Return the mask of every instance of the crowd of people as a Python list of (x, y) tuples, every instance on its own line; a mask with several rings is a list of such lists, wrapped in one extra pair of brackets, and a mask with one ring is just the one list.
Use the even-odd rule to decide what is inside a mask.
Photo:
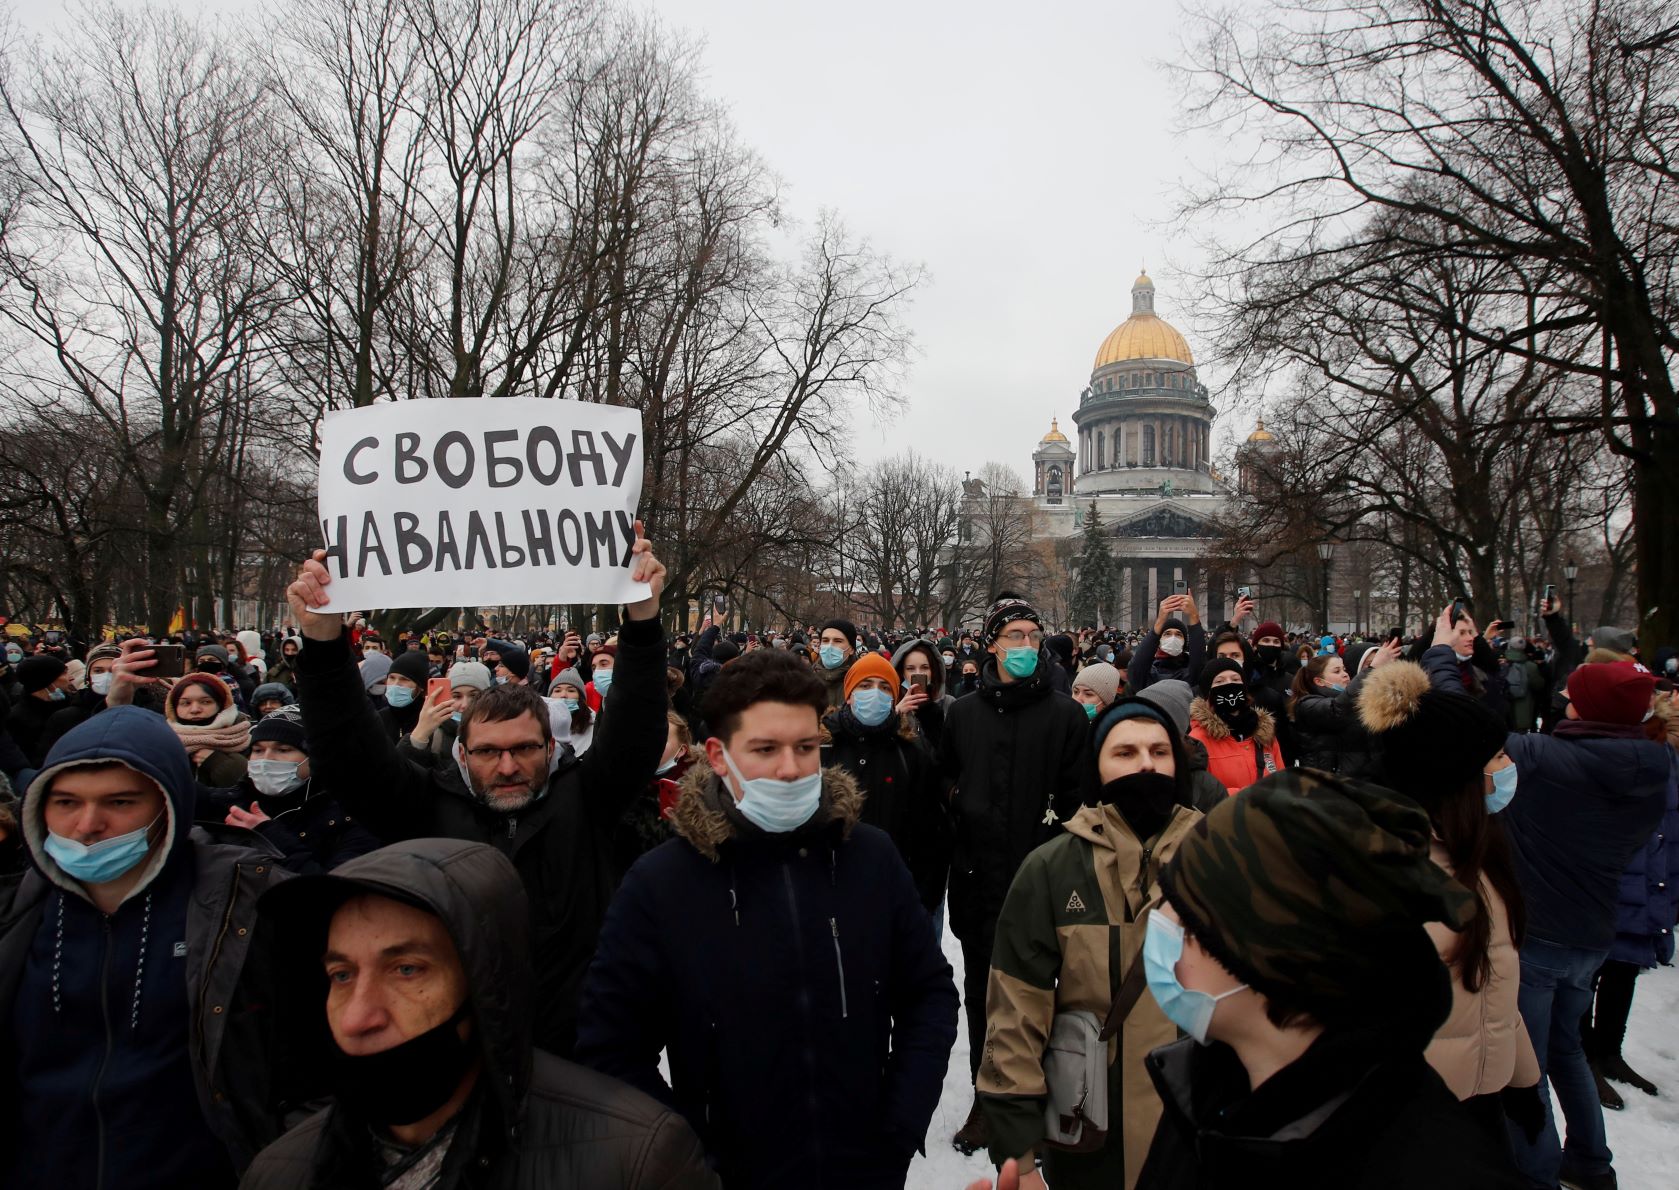
[[(1356, 639), (1289, 632), (1246, 598), (1210, 629), (1190, 593), (1166, 597), (1148, 625), (1054, 630), (1028, 597), (1005, 591), (966, 630), (865, 630), (847, 619), (747, 634), (714, 622), (668, 637), (659, 615), (665, 568), (638, 537), (631, 569), (649, 587), (609, 633), (380, 632), (325, 608), (331, 580), (319, 554), (299, 567), (285, 628), (76, 643), (55, 632), (8, 640), (0, 670), (0, 1176), (4, 1187), (392, 1187), (901, 1188), (929, 1142), (990, 1154), (1000, 1188), (1615, 1187), (1602, 1111), (1658, 1089), (1628, 1064), (1627, 1023), (1639, 973), (1672, 961), (1679, 886), (1679, 656), (1607, 626), (1578, 641), (1561, 606), (1541, 606), (1542, 641), (1452, 604), (1425, 631)], [(954, 1137), (928, 1137), (959, 1028), (966, 1028), (974, 1101)], [(947, 925), (963, 954), (961, 987), (942, 951)]]

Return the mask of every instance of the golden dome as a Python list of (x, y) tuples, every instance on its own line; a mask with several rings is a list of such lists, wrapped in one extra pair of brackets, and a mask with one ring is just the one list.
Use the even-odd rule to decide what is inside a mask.
[(1256, 430), (1248, 437), (1247, 442), (1251, 443), (1270, 442), (1276, 441), (1275, 436), (1264, 428), (1263, 416), (1257, 420)]
[(1058, 430), (1058, 419), (1052, 417), (1052, 428), (1041, 440), (1041, 444), (1058, 443), (1065, 444), (1069, 443), (1069, 439)]
[(1145, 272), (1138, 276), (1133, 286), (1133, 314), (1104, 340), (1098, 352), (1093, 369), (1128, 360), (1165, 359), (1193, 365), (1194, 358), (1187, 342), (1177, 330), (1154, 313), (1155, 285)]
[(1126, 360), (1167, 359), (1193, 365), (1194, 359), (1187, 341), (1173, 326), (1153, 314), (1134, 314), (1104, 339), (1095, 360), (1094, 369)]

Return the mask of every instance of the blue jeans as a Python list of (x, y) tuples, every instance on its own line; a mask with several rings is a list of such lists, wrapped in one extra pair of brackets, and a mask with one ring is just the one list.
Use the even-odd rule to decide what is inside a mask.
[[(1612, 1155), (1607, 1145), (1602, 1109), (1580, 1039), (1580, 1021), (1592, 1003), (1592, 979), (1609, 952), (1568, 947), (1531, 938), (1522, 945), (1519, 1007), (1535, 1050), (1542, 1075), (1540, 1089), (1547, 1115), (1545, 1127), (1537, 1143), (1530, 1144), (1518, 1128), (1510, 1127), (1517, 1167), (1537, 1186), (1556, 1187), (1562, 1155), (1566, 1152), (1571, 1169), (1584, 1174), (1610, 1171)], [(1566, 1144), (1560, 1146), (1546, 1083), (1554, 1087), (1566, 1124)]]

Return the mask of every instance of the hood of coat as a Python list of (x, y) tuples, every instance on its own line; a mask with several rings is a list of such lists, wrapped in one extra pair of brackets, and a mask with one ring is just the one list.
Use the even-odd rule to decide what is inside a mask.
[[(1210, 739), (1222, 742), (1233, 738), (1230, 729), (1216, 714), (1207, 700), (1198, 697), (1191, 702), (1190, 713), (1192, 723), (1200, 726)], [(1275, 720), (1268, 710), (1255, 706), (1257, 725), (1252, 739), (1262, 747), (1269, 747), (1275, 738)]]
[[(680, 784), (680, 795), (669, 817), (674, 831), (704, 857), (714, 863), (721, 858), (721, 849), (727, 844), (754, 835), (762, 838), (765, 834), (734, 810), (734, 799), (708, 764), (698, 763), (686, 773)], [(864, 797), (863, 791), (849, 773), (838, 767), (822, 768), (821, 802), (811, 820), (789, 837), (825, 831), (838, 824), (842, 839), (848, 837), (860, 818)]]
[[(1141, 847), (1142, 840), (1136, 840), (1136, 832), (1118, 809), (1111, 805), (1082, 805), (1077, 812), (1061, 824), (1067, 832), (1087, 841), (1096, 847), (1108, 850), (1119, 850), (1114, 838), (1115, 831), (1121, 831)], [(1181, 838), (1203, 815), (1187, 804), (1179, 804), (1159, 836), (1160, 842), (1155, 849), (1157, 854), (1167, 841)]]
[(456, 839), (424, 838), (387, 846), (351, 860), (328, 873), (294, 877), (263, 895), (258, 909), (269, 926), (254, 941), (269, 950), (282, 987), (279, 1002), (286, 1007), (282, 1034), (297, 1044), (296, 1066), (303, 1085), (314, 1095), (328, 1093), (333, 1048), (324, 1010), (327, 984), (320, 958), (333, 913), (349, 898), (371, 892), (421, 908), (439, 917), (450, 935), (465, 972), (474, 1033), (484, 1065), (479, 1085), (491, 1089), (504, 1127), (513, 1127), (530, 1081), (533, 1052), (531, 1034), (534, 982), (530, 955), (527, 896), (513, 863), (492, 846)]
[(935, 700), (945, 694), (947, 685), (947, 673), (940, 650), (935, 643), (924, 638), (913, 638), (900, 645), (891, 657), (891, 663), (902, 679), (904, 661), (911, 651), (920, 648), (924, 654), (929, 657), (932, 673), (932, 685), (929, 691), (929, 697)]
[(25, 792), (21, 821), (25, 840), (37, 866), (52, 884), (86, 898), (82, 884), (68, 876), (45, 850), (44, 800), (56, 776), (69, 768), (119, 764), (159, 788), (164, 794), (164, 835), (151, 849), (140, 877), (126, 899), (141, 894), (167, 866), (186, 850), (197, 795), (190, 762), (175, 730), (158, 714), (133, 706), (118, 706), (85, 721), (63, 735), (46, 756), (43, 767)]

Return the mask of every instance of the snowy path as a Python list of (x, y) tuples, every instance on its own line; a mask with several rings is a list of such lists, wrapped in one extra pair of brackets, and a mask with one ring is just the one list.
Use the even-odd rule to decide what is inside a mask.
[[(1669, 967), (1646, 972), (1639, 978), (1624, 1052), (1629, 1064), (1663, 1090), (1655, 1099), (1628, 1087), (1618, 1087), (1628, 1103), (1624, 1112), (1605, 1112), (1608, 1137), (1622, 1190), (1658, 1190), (1679, 1185), (1674, 1169), (1679, 1157), (1679, 968)], [(946, 1076), (944, 1093), (929, 1130), (926, 1157), (917, 1157), (907, 1179), (908, 1190), (962, 1190), (975, 1178), (991, 1176), (990, 1163), (982, 1152), (966, 1158), (952, 1148), (949, 1140), (965, 1119), (973, 1098), (968, 1076), (968, 1045), (965, 1025), (961, 1025)], [(956, 939), (946, 930), (944, 948), (960, 989), (963, 971), (961, 951)]]

